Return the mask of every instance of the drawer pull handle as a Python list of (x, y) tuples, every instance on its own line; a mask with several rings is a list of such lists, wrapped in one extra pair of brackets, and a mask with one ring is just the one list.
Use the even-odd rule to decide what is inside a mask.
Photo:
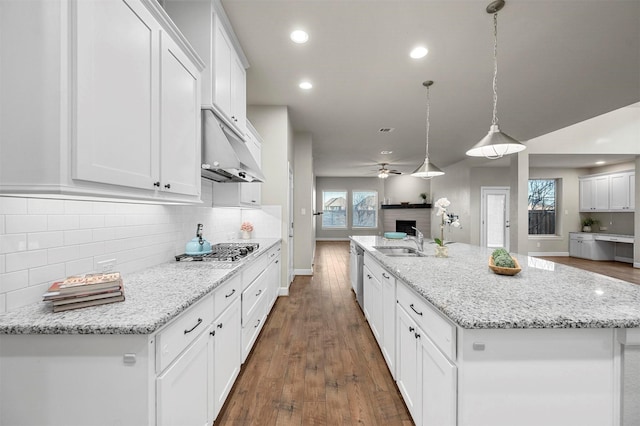
[(369, 274), (367, 274), (368, 279), (372, 279), (372, 276)]
[(383, 271), (382, 275), (385, 279), (389, 279), (391, 277), (389, 276), (385, 273)]
[(253, 327), (256, 328), (260, 325), (261, 319), (258, 319), (256, 325)]
[(190, 329), (188, 330), (184, 330), (184, 334), (187, 334), (191, 332), (197, 328), (203, 321), (202, 318), (198, 318), (198, 320), (196, 324)]
[(410, 308), (417, 314), (421, 316), (424, 314), (421, 312), (419, 312), (414, 308), (414, 304), (410, 304)]
[(256, 297), (260, 295), (261, 294), (263, 290), (261, 288), (256, 295)]
[(236, 289), (233, 289), (230, 294), (225, 295), (225, 299), (226, 298), (230, 297), (235, 293)]

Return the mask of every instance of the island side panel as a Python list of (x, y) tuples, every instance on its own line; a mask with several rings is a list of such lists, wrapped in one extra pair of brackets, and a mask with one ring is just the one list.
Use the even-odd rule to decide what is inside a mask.
[(155, 425), (155, 409), (154, 404), (155, 386), (153, 340), (147, 335), (2, 335), (0, 341), (0, 425), (60, 425), (71, 426), (128, 424), (145, 425)]
[(459, 345), (459, 426), (475, 425), (510, 426), (516, 424), (520, 426), (554, 426), (599, 426), (614, 425), (619, 421), (620, 381), (616, 377), (620, 361), (612, 329), (487, 329), (481, 330), (461, 330)]

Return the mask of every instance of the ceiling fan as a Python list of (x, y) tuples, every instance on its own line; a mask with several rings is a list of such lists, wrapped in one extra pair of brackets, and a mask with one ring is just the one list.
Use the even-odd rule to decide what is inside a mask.
[(380, 168), (378, 169), (378, 173), (377, 177), (382, 179), (386, 179), (391, 174), (400, 175), (403, 173), (393, 169), (388, 169), (389, 163), (379, 163)]

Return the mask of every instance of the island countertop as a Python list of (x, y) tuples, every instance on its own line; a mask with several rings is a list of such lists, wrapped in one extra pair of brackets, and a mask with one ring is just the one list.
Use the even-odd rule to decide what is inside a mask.
[(243, 267), (278, 243), (281, 239), (272, 238), (247, 240), (260, 243), (260, 250), (235, 263), (171, 261), (133, 273), (123, 274), (125, 301), (121, 302), (68, 311), (53, 313), (50, 304), (43, 302), (35, 303), (10, 312), (0, 314), (0, 334), (151, 334), (216, 288), (241, 271)]
[(416, 246), (412, 240), (390, 240), (375, 236), (352, 236), (352, 240), (361, 247), (392, 273), (421, 295), (448, 318), (465, 329), (554, 328), (640, 328), (640, 286), (616, 279), (537, 258), (514, 254), (523, 270), (515, 276), (496, 275), (488, 267), (488, 260), (493, 250), (460, 243), (449, 244), (449, 258), (437, 258), (433, 255), (435, 246), (426, 239), (424, 246), (425, 257), (389, 257), (375, 250), (376, 246)]

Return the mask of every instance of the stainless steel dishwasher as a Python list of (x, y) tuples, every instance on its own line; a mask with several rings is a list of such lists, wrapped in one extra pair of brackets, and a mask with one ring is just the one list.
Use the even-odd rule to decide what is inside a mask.
[(355, 291), (356, 295), (356, 299), (362, 310), (363, 308), (363, 274), (364, 254), (364, 250), (360, 246), (356, 245), (355, 247), (356, 261), (356, 287)]

